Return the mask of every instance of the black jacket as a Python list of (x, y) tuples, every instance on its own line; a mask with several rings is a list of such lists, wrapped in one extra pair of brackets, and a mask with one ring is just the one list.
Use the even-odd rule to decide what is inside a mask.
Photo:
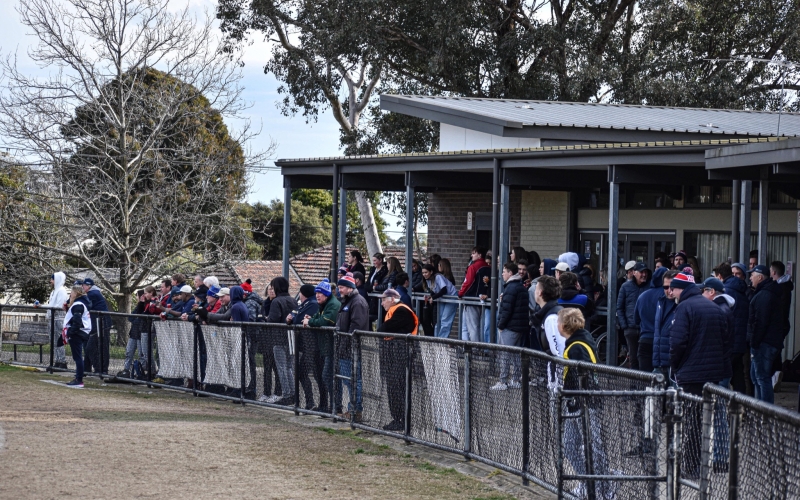
[(523, 334), (529, 332), (528, 307), (528, 295), (527, 290), (520, 279), (511, 279), (506, 283), (501, 301), (499, 305), (499, 309), (497, 327), (500, 330), (510, 330), (514, 332)]
[(749, 301), (747, 295), (747, 286), (745, 282), (734, 276), (730, 276), (724, 281), (725, 293), (734, 299), (732, 341), (731, 351), (735, 354), (742, 354), (747, 352), (747, 333), (749, 313)]
[(784, 337), (788, 334), (791, 329), (790, 319), (789, 318), (791, 310), (792, 292), (794, 288), (792, 281), (788, 280), (781, 283), (776, 283), (780, 291), (782, 318), (783, 333)]
[(783, 346), (784, 337), (783, 314), (781, 302), (781, 291), (778, 284), (771, 278), (767, 277), (756, 287), (755, 294), (750, 302), (747, 335), (747, 339), (751, 348), (759, 348), (762, 342), (779, 349)]
[(704, 383), (710, 382), (716, 384), (726, 377), (725, 358), (728, 321), (719, 306), (702, 296), (700, 287), (693, 285), (683, 291), (676, 309), (670, 330), (670, 367), (678, 385)]
[(732, 364), (731, 366), (734, 325), (734, 319), (733, 306), (735, 306), (735, 299), (725, 293), (714, 298), (713, 302), (719, 306), (723, 313), (727, 321), (727, 328), (725, 338), (724, 337), (725, 345), (724, 358), (725, 362), (724, 366), (725, 370), (725, 378), (732, 377)]
[[(579, 329), (570, 336), (565, 342), (565, 352), (564, 357), (570, 360), (591, 363), (596, 362), (598, 358), (596, 344), (590, 333), (585, 329)], [(579, 389), (578, 370), (570, 369), (565, 367), (564, 378), (564, 389)], [(589, 346), (592, 352), (591, 355), (583, 345), (575, 345), (578, 341)], [(574, 407), (569, 409), (574, 412)], [(592, 359), (592, 354), (594, 357), (594, 362)]]
[(636, 328), (635, 315), (635, 308), (639, 295), (645, 291), (648, 287), (647, 283), (639, 286), (634, 277), (624, 283), (620, 288), (617, 300), (617, 312), (618, 326), (623, 329), (630, 328)]
[(379, 330), (380, 332), (402, 334), (410, 334), (415, 330), (416, 326), (415, 316), (412, 310), (401, 305), (395, 309), (390, 319), (383, 321)]

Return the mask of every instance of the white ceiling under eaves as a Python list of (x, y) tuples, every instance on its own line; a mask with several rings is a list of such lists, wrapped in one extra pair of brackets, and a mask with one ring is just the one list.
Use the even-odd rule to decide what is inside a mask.
[[(467, 120), (487, 121), (497, 125), (513, 128), (538, 126), (624, 130), (757, 136), (774, 136), (778, 131), (779, 113), (774, 112), (689, 108), (591, 103), (576, 103), (552, 101), (530, 101), (497, 99), (386, 95), (381, 97), (396, 103), (426, 111), (428, 116), (432, 113), (451, 114)], [(800, 136), (800, 113), (782, 113), (780, 117), (780, 136)]]

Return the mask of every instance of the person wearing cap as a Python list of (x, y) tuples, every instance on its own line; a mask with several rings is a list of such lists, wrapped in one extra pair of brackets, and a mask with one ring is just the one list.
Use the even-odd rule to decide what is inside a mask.
[[(111, 318), (98, 313), (90, 312), (91, 320), (91, 331), (89, 339), (86, 345), (84, 360), (85, 371), (88, 372), (92, 371), (107, 374), (108, 370), (110, 353), (110, 340)], [(88, 299), (92, 304), (92, 311), (109, 311), (107, 303), (100, 289), (95, 283), (92, 278), (87, 277), (80, 283)], [(100, 366), (100, 358), (97, 325), (99, 320), (101, 326), (103, 335), (102, 350), (103, 348), (103, 360), (102, 367)]]
[(719, 384), (728, 389), (732, 375), (731, 360), (733, 343), (734, 325), (734, 310), (736, 303), (735, 299), (729, 295), (725, 293), (725, 288), (723, 282), (717, 278), (713, 277), (709, 277), (702, 283), (702, 295), (713, 302), (720, 307), (726, 319), (726, 327), (724, 339), (725, 347), (724, 358), (724, 366), (725, 376)]
[(194, 304), (194, 298), (192, 288), (188, 285), (183, 285), (176, 294), (173, 288), (173, 298), (172, 305), (165, 311), (166, 319), (171, 320), (180, 320), (184, 314), (188, 314), (192, 312), (192, 307)]
[[(332, 391), (334, 386), (333, 367), (333, 335), (327, 331), (317, 331), (316, 335), (320, 358), (322, 365), (322, 375), (323, 385), (319, 386), (320, 396), (320, 402), (318, 407), (312, 408), (312, 410), (329, 413), (331, 409), (327, 402), (333, 402)], [(307, 315), (303, 318), (302, 325), (308, 327), (334, 327), (336, 323), (341, 304), (332, 292), (329, 280), (326, 278), (314, 288), (315, 297), (320, 308), (317, 313), (311, 316)]]
[(561, 274), (570, 271), (570, 268), (568, 264), (564, 262), (558, 262), (555, 267), (554, 270), (554, 274), (556, 278), (556, 279), (560, 279)]
[(670, 366), (675, 382), (687, 392), (701, 396), (704, 383), (717, 384), (725, 378), (728, 372), (725, 365), (725, 355), (729, 348), (727, 340), (728, 320), (720, 307), (703, 297), (701, 288), (695, 284), (693, 276), (682, 273), (678, 273), (669, 285), (678, 304), (670, 331)]
[(750, 347), (751, 361), (751, 378), (753, 382), (755, 397), (769, 403), (774, 403), (774, 393), (772, 381), (772, 366), (774, 358), (782, 348), (784, 337), (780, 287), (770, 276), (770, 272), (766, 265), (755, 265), (750, 272), (750, 279), (755, 291), (754, 295), (750, 303), (747, 336)]
[(633, 279), (633, 274), (636, 261), (627, 261), (624, 266), (624, 275), (620, 276), (618, 272), (617, 289), (617, 297), (619, 297), (619, 292), (623, 284), (629, 280)]
[[(745, 281), (734, 275), (732, 271), (737, 268), (726, 262), (721, 262), (713, 271), (717, 278), (723, 282), (725, 294), (735, 300), (732, 309), (733, 319), (730, 333), (731, 349), (731, 370), (732, 376), (730, 382), (733, 390), (744, 394), (753, 395), (753, 389), (750, 377), (750, 357), (747, 342), (747, 329), (749, 314), (749, 301), (748, 294), (750, 290)], [(744, 265), (738, 264), (740, 272), (744, 278)]]
[[(229, 321), (232, 314), (230, 310), (230, 289), (226, 287), (222, 287), (216, 293), (216, 299), (212, 305), (211, 300), (207, 296), (208, 305), (211, 309), (207, 308), (205, 312), (199, 309), (197, 311), (201, 318), (208, 324), (212, 324), (224, 321)], [(215, 308), (217, 312), (213, 312)]]
[(635, 313), (636, 304), (639, 296), (649, 287), (650, 271), (645, 263), (641, 262), (636, 262), (633, 268), (633, 277), (624, 283), (620, 289), (617, 301), (617, 309), (616, 313), (619, 328), (623, 330), (624, 336), (626, 340), (631, 369), (639, 370), (638, 355), (638, 344), (640, 333), (636, 324)]
[[(402, 431), (405, 427), (404, 403), (405, 399), (405, 369), (408, 357), (406, 342), (390, 336), (380, 348), (380, 368), (381, 376), (386, 382), (388, 404), (392, 421), (382, 427), (385, 431)], [(383, 321), (378, 331), (388, 333), (406, 334), (417, 335), (419, 322), (415, 313), (406, 305), (402, 303), (400, 295), (396, 290), (388, 289), (381, 296), (381, 304), (386, 313)]]
[[(350, 333), (356, 330), (370, 330), (369, 311), (369, 306), (364, 298), (358, 292), (352, 273), (348, 273), (337, 282), (337, 286), (341, 300), (341, 305), (336, 322), (337, 331)], [(346, 376), (346, 380), (336, 379), (336, 392), (339, 398), (343, 397), (342, 384), (350, 394), (347, 412), (342, 413), (343, 408), (341, 399), (334, 401), (336, 408), (336, 413), (349, 420), (353, 418), (356, 422), (361, 420), (362, 406), (362, 386), (361, 365), (359, 360), (356, 367), (356, 386), (354, 395), (350, 382), (352, 360), (352, 351), (350, 337), (342, 336), (338, 344), (339, 374)], [(389, 289), (394, 293), (399, 295), (396, 290)]]
[(675, 254), (673, 261), (673, 269), (681, 271), (687, 264), (688, 258), (686, 253), (682, 250)]

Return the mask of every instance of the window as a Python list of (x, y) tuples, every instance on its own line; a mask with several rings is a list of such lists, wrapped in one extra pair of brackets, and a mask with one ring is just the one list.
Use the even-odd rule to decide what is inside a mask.
[[(684, 191), (685, 207), (690, 208), (725, 208), (730, 209), (732, 201), (732, 186), (685, 186)], [(797, 200), (774, 186), (770, 186), (770, 208), (780, 209), (783, 208), (795, 208)], [(752, 190), (752, 197), (751, 202), (753, 207), (757, 209), (759, 202), (759, 190), (758, 186), (754, 186)]]
[[(730, 233), (700, 232), (688, 232), (684, 232), (684, 247), (688, 256), (696, 256), (701, 273), (701, 279), (711, 276), (712, 271), (720, 262), (731, 260), (735, 261), (739, 257), (732, 257), (730, 249), (731, 237)], [(797, 236), (793, 234), (789, 235), (777, 234), (769, 234), (767, 243), (768, 249), (767, 259), (758, 259), (762, 262), (771, 262), (777, 260), (785, 263), (796, 260), (796, 254)], [(757, 233), (751, 233), (751, 249), (757, 248)]]

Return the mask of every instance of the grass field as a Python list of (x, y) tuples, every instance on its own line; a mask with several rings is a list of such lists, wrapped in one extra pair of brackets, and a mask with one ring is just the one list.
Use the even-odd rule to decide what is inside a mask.
[(3, 475), (0, 498), (181, 498), (423, 498), (512, 499), (486, 483), (372, 442), (357, 431), (331, 428), (328, 420), (305, 417), (302, 424), (292, 413), (259, 409), (140, 386), (102, 384), (90, 378), (82, 391), (59, 385), (69, 378), (0, 365), (0, 469)]

